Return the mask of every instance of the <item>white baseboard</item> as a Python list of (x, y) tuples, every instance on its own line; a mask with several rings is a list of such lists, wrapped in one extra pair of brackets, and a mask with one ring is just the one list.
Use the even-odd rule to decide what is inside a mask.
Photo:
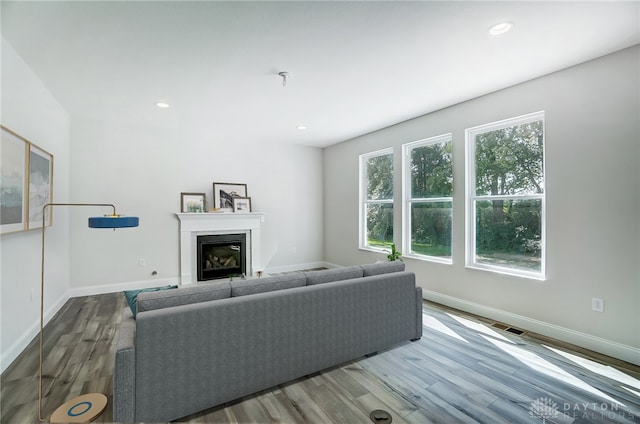
[(339, 266), (337, 265), (326, 262), (312, 262), (308, 263), (290, 265), (271, 267), (265, 268), (264, 273), (268, 275), (286, 272), (290, 272), (300, 270), (319, 268), (335, 268)]
[[(97, 286), (90, 286), (78, 288), (71, 288), (63, 295), (51, 306), (44, 312), (44, 321), (45, 325), (49, 322), (52, 317), (60, 310), (69, 299), (76, 297), (112, 293), (120, 291), (161, 286), (172, 284), (179, 284), (179, 277), (173, 278), (138, 281), (114, 284), (109, 284)], [(4, 372), (5, 370), (20, 354), (39, 333), (40, 329), (39, 317), (19, 339), (8, 348), (2, 355), (0, 359), (0, 373)]]
[(423, 289), (423, 299), (431, 301), (494, 320), (516, 327), (569, 343), (638, 365), (640, 365), (640, 349), (588, 334), (512, 313), (443, 294)]
[[(40, 333), (40, 322), (39, 318), (24, 332), (22, 336), (5, 351), (4, 351), (0, 360), (0, 373), (3, 373), (9, 366), (31, 342)], [(67, 292), (45, 311), (44, 310), (43, 319), (45, 326), (55, 314), (62, 308), (69, 298)]]
[(127, 282), (121, 283), (100, 285), (96, 286), (89, 286), (70, 289), (68, 298), (113, 293), (121, 291), (148, 288), (169, 285), (180, 285), (180, 278), (178, 276), (171, 278), (167, 278), (148, 280)]

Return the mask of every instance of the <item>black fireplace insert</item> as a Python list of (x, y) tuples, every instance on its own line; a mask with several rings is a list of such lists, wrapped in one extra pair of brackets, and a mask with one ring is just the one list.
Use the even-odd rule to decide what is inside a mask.
[(197, 237), (197, 275), (198, 281), (203, 281), (241, 275), (246, 273), (246, 234), (225, 234), (223, 235), (206, 235)]

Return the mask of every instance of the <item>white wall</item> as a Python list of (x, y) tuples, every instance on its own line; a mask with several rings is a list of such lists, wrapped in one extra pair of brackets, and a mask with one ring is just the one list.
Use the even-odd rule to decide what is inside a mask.
[[(97, 231), (73, 225), (71, 231), (71, 283), (75, 293), (82, 294), (91, 291), (114, 291), (126, 286), (140, 286), (179, 281), (179, 222), (175, 215), (180, 209), (180, 192), (203, 192), (212, 205), (212, 182), (246, 183), (254, 211), (264, 212), (262, 259), (267, 271), (296, 264), (316, 263), (323, 260), (322, 239), (322, 149), (287, 145), (263, 145), (257, 139), (231, 143), (212, 139), (207, 133), (196, 133), (187, 128), (162, 128), (73, 118), (71, 128), (71, 192), (73, 201), (115, 203), (119, 213), (140, 216), (140, 227), (132, 229)], [(85, 219), (86, 211), (73, 211), (72, 217), (80, 215)], [(146, 267), (138, 267), (138, 259), (145, 259)], [(157, 277), (151, 277), (151, 271), (157, 271)]]
[[(325, 150), (325, 261), (342, 264), (356, 264), (381, 259), (383, 255), (358, 250), (358, 155), (390, 146), (394, 147), (396, 206), (400, 205), (401, 144), (449, 132), (453, 133), (454, 159), (453, 265), (406, 259), (407, 268), (415, 272), (427, 298), (553, 336), (640, 364), (640, 210), (639, 51), (636, 47), (457, 105), (330, 147)], [(464, 263), (464, 180), (464, 132), (466, 128), (539, 110), (546, 111), (547, 231), (547, 280), (542, 282), (465, 268)], [(596, 313), (591, 310), (591, 297), (604, 298), (605, 313)], [(395, 211), (396, 244), (400, 245), (401, 211), (398, 206)]]
[[(54, 155), (54, 201), (67, 202), (69, 197), (69, 116), (38, 78), (3, 38), (1, 46), (1, 121), (3, 125)], [(2, 372), (39, 331), (41, 236), (41, 231), (34, 231), (0, 235), (1, 265), (0, 298), (0, 367)], [(57, 208), (54, 212), (54, 226), (47, 229), (45, 306), (47, 320), (66, 301), (69, 284), (68, 212)]]

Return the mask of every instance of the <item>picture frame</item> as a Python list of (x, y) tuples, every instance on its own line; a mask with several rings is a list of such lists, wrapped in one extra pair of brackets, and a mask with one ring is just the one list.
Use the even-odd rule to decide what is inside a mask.
[(246, 213), (251, 212), (251, 198), (249, 197), (233, 197), (232, 201), (233, 207), (233, 212), (239, 212)]
[(205, 193), (193, 193), (181, 192), (181, 213), (202, 213), (206, 212), (206, 197)]
[[(28, 229), (33, 229), (42, 228), (43, 216), (43, 207), (47, 204), (52, 202), (53, 196), (53, 155), (30, 142), (29, 148), (28, 163)], [(45, 225), (50, 227), (53, 223), (51, 209), (46, 211)]]
[(4, 126), (0, 126), (1, 133), (0, 178), (0, 235), (20, 231), (25, 231), (27, 227), (28, 187), (27, 170), (27, 161), (30, 142)]
[(222, 210), (232, 212), (233, 210), (233, 197), (241, 197), (245, 198), (248, 196), (247, 189), (247, 185), (243, 183), (235, 183), (213, 182), (213, 193), (214, 207)]

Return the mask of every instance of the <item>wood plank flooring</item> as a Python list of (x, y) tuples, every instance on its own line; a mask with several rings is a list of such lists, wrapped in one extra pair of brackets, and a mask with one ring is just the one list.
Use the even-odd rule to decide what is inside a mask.
[[(369, 412), (378, 409), (390, 411), (394, 423), (608, 423), (640, 423), (640, 368), (621, 361), (531, 334), (515, 335), (493, 326), (491, 321), (425, 302), (423, 309), (424, 334), (422, 340), (402, 344), (392, 349), (333, 368), (179, 420), (189, 423), (371, 423)], [(57, 406), (73, 396), (94, 391), (105, 393), (111, 401), (114, 353), (121, 311), (126, 305), (122, 293), (70, 299), (45, 329), (44, 414), (48, 417)], [(0, 422), (8, 424), (37, 423), (38, 346), (36, 338), (1, 376)], [(111, 402), (96, 423), (112, 422)]]

